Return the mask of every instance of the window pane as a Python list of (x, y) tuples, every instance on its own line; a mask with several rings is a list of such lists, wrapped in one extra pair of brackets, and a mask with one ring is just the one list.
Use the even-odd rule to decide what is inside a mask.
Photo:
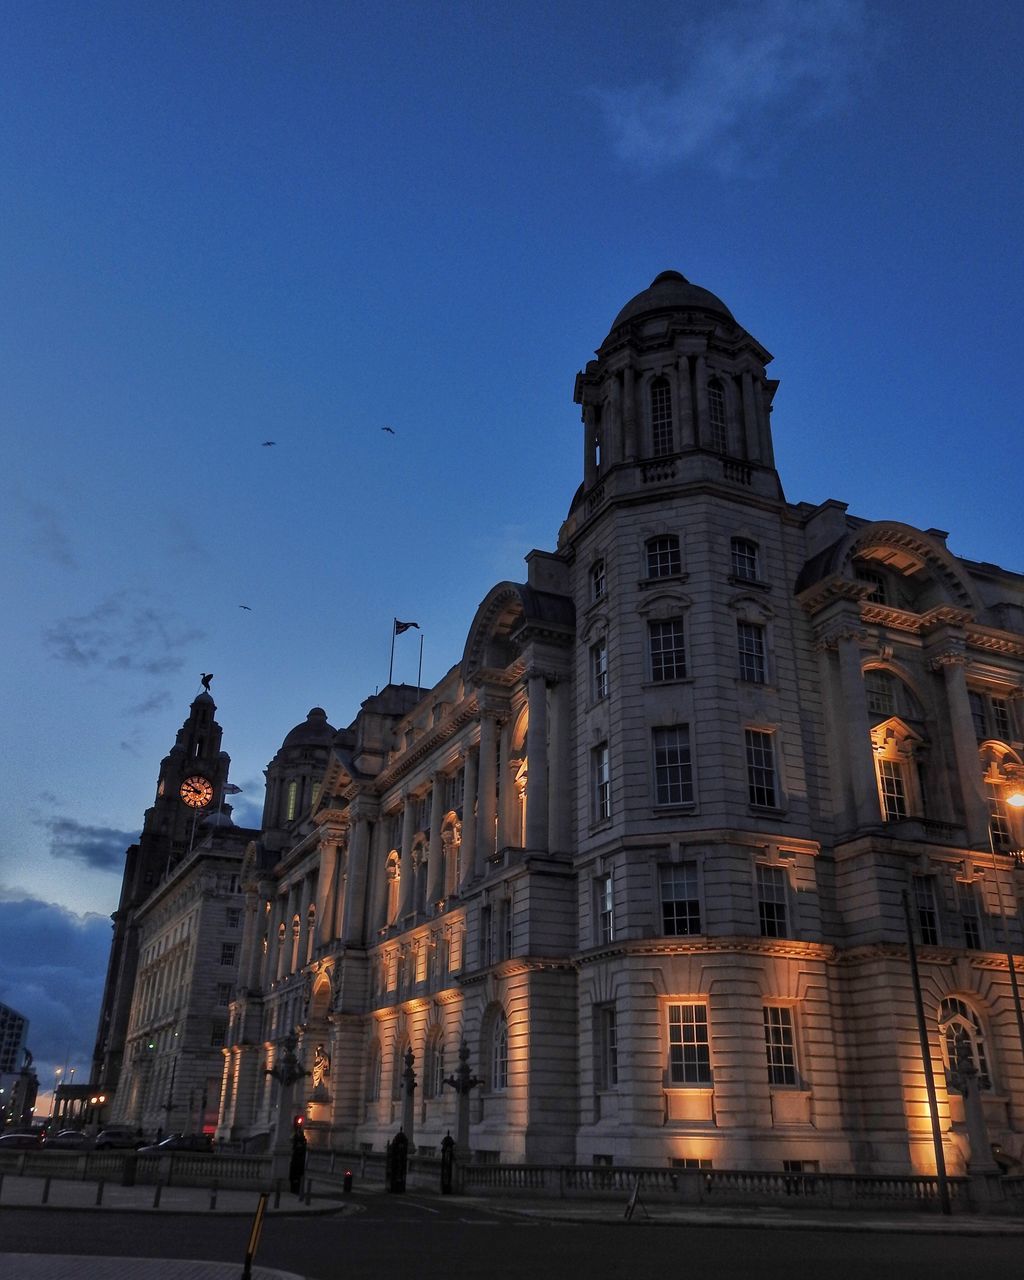
[(896, 714), (896, 700), (894, 683), (891, 676), (884, 670), (872, 669), (865, 673), (864, 681), (869, 714), (879, 718), (886, 718)]
[(610, 779), (609, 752), (607, 744), (603, 744), (594, 749), (592, 757), (593, 810), (595, 819), (599, 821), (610, 817), (611, 812), (610, 801)]
[(665, 379), (658, 379), (651, 385), (651, 414), (653, 455), (658, 456), (669, 454), (674, 451), (671, 396), (669, 384)]
[(724, 393), (721, 384), (716, 381), (711, 381), (708, 386), (709, 436), (709, 444), (712, 449), (724, 453), (728, 451), (728, 442), (726, 425)]
[(599, 1006), (597, 1010), (597, 1026), (599, 1041), (598, 1049), (599, 1065), (599, 1087), (605, 1089), (614, 1088), (618, 1084), (617, 1061), (617, 1037), (616, 1012), (614, 1006)]
[(667, 936), (689, 936), (701, 933), (701, 918), (696, 863), (687, 862), (682, 864), (664, 865), (659, 870), (661, 896), (663, 933)]
[(797, 1085), (797, 1077), (792, 1012), (788, 1007), (765, 1006), (763, 1010), (764, 1030), (769, 1081), (773, 1085)]
[(739, 675), (741, 680), (759, 684), (765, 683), (766, 675), (764, 630), (762, 626), (741, 621), (737, 625), (739, 664)]
[(787, 907), (786, 872), (781, 867), (758, 863), (756, 869), (759, 909), (760, 932), (764, 937), (787, 937)]
[(672, 1083), (693, 1084), (711, 1084), (711, 1079), (707, 1011), (706, 1005), (698, 1004), (668, 1006), (669, 1056), (669, 1078)]
[(674, 534), (650, 539), (646, 545), (646, 569), (648, 578), (657, 578), (681, 574), (681, 557), (678, 538)]
[(591, 649), (591, 660), (592, 694), (595, 701), (602, 700), (608, 697), (609, 690), (607, 644), (603, 639), (593, 645)]
[(896, 821), (907, 817), (907, 806), (904, 768), (901, 762), (881, 757), (878, 762), (883, 817), (887, 821)]
[(592, 566), (591, 573), (591, 588), (592, 598), (595, 600), (602, 598), (606, 592), (606, 585), (605, 564), (603, 560), (599, 560)]
[(746, 539), (734, 538), (731, 543), (731, 551), (732, 575), (743, 580), (754, 581), (759, 580), (758, 549), (757, 544)]
[(660, 805), (676, 805), (693, 803), (692, 767), (688, 725), (653, 729), (653, 741), (655, 776), (655, 804)]
[(597, 925), (595, 941), (600, 944), (612, 942), (614, 934), (614, 912), (613, 879), (609, 872), (596, 878), (595, 883), (595, 905)]
[(749, 798), (751, 804), (768, 807), (776, 807), (776, 795), (773, 742), (771, 734), (762, 731), (746, 730), (745, 735)]
[(657, 682), (686, 678), (686, 665), (683, 622), (679, 618), (665, 621), (650, 622), (649, 627), (649, 638), (651, 669), (651, 680)]
[(914, 895), (922, 944), (937, 945), (939, 941), (938, 916), (934, 882), (931, 876), (914, 876)]

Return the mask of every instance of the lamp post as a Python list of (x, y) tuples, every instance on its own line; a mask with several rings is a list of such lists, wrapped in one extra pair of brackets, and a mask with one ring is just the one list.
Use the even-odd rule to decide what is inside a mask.
[(56, 1093), (62, 1071), (62, 1068), (59, 1066), (55, 1068), (55, 1079), (54, 1088), (52, 1093), (48, 1118), (48, 1124), (53, 1120), (54, 1109), (56, 1097)]
[[(1014, 954), (1012, 950), (1008, 920), (1004, 908), (1003, 896), (991, 821), (988, 826), (988, 832), (993, 874), (996, 884), (1004, 947), (1007, 960), (1011, 990), (1022, 1053), (1024, 1055), (1024, 1012), (1022, 1006), (1016, 971)], [(1016, 809), (1024, 809), (1024, 792), (1017, 791), (1005, 797), (1005, 803)]]

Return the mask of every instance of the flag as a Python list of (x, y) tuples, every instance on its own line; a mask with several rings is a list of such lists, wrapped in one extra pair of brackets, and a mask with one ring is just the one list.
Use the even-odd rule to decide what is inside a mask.
[(420, 629), (418, 622), (405, 622), (394, 619), (394, 634), (397, 636), (412, 628)]
[(242, 793), (242, 789), (234, 784), (226, 783), (223, 789), (225, 795), (234, 795)]

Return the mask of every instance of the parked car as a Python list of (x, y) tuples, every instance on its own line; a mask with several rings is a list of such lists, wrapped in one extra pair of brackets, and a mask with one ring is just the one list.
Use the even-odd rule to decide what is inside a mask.
[(164, 1138), (160, 1143), (143, 1146), (139, 1150), (139, 1154), (152, 1155), (160, 1155), (177, 1152), (185, 1152), (209, 1154), (213, 1153), (213, 1140), (210, 1134), (198, 1133), (196, 1134), (174, 1134)]
[(46, 1149), (82, 1151), (91, 1149), (93, 1145), (92, 1138), (84, 1132), (79, 1130), (68, 1129), (60, 1131), (46, 1141)]
[(39, 1149), (42, 1144), (40, 1134), (32, 1132), (8, 1132), (0, 1136), (0, 1150), (23, 1149)]
[(96, 1150), (113, 1149), (136, 1149), (144, 1140), (137, 1132), (129, 1126), (113, 1126), (101, 1131), (96, 1140), (95, 1144)]

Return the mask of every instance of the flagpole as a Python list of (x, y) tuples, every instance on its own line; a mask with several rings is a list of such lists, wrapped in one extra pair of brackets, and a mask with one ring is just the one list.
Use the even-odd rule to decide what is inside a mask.
[(422, 669), (423, 647), (423, 635), (421, 631), (419, 650), (419, 660), (417, 680), (417, 689), (420, 690), (422, 686)]
[(389, 675), (388, 684), (392, 684), (394, 650), (395, 644), (395, 638), (397, 630), (397, 618), (393, 618), (393, 622), (391, 642), (391, 650), (389, 666)]

